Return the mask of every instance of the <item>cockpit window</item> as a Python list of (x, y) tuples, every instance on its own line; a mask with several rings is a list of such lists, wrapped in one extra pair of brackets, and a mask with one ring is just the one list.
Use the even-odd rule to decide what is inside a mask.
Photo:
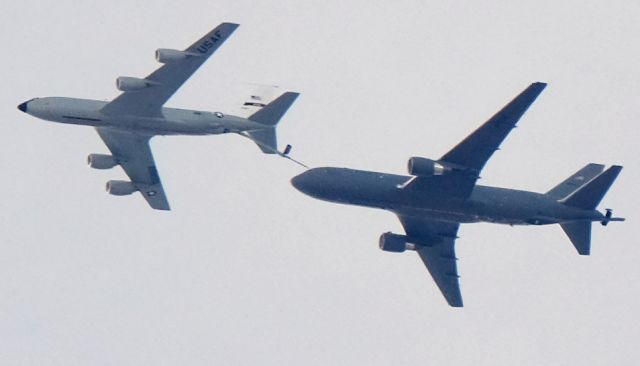
[(224, 114), (220, 112), (215, 112), (214, 115), (219, 118), (223, 118), (224, 116)]

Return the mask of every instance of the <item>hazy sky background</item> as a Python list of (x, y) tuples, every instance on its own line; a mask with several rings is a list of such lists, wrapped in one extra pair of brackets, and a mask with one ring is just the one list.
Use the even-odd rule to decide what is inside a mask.
[[(3, 48), (0, 95), (3, 208), (0, 213), (0, 365), (249, 365), (360, 365), (471, 364), (574, 365), (635, 364), (640, 356), (640, 252), (638, 223), (638, 97), (640, 93), (640, 4), (632, 1), (490, 1), (486, 2), (386, 1), (57, 1), (4, 2), (0, 9), (0, 38)], [(86, 154), (108, 152), (93, 129), (45, 122), (17, 111), (16, 105), (37, 95), (110, 99), (116, 96), (115, 79), (119, 76), (145, 76), (158, 66), (153, 57), (156, 48), (184, 48), (224, 20), (240, 23), (241, 27), (169, 102), (168, 106), (232, 112), (248, 91), (247, 83), (276, 84), (303, 93), (278, 128), (281, 145), (294, 144), (293, 155), (311, 166), (334, 165), (404, 174), (409, 156), (440, 157), (534, 80), (550, 84), (483, 171), (481, 183), (544, 192), (590, 161), (626, 167), (599, 208), (611, 207), (628, 222), (594, 227), (591, 257), (580, 257), (559, 227), (513, 227), (486, 224), (462, 225), (456, 247), (465, 309), (450, 309), (415, 253), (390, 254), (378, 250), (377, 239), (385, 231), (403, 232), (393, 213), (316, 201), (292, 189), (288, 180), (303, 169), (283, 159), (262, 155), (255, 145), (237, 136), (164, 137), (152, 139), (152, 148), (173, 212), (154, 212), (138, 194), (118, 198), (104, 193), (104, 182), (125, 177), (121, 170), (101, 171), (86, 168)]]

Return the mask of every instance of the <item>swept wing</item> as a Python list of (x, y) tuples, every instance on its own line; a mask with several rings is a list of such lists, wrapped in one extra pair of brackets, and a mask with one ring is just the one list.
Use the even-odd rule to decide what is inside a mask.
[[(144, 79), (151, 85), (139, 90), (125, 91), (103, 108), (102, 112), (113, 115), (152, 116), (160, 116), (162, 107), (165, 103), (190, 76), (226, 41), (239, 25), (232, 23), (222, 23), (183, 51), (184, 57), (179, 57), (165, 64)], [(150, 136), (107, 128), (100, 127), (96, 130), (115, 158), (152, 208), (160, 210), (169, 210), (170, 208), (159, 177), (149, 145)]]
[(398, 215), (399, 218), (411, 243), (416, 244), (416, 250), (422, 260), (442, 293), (450, 306), (457, 307), (462, 307), (463, 303), (459, 283), (459, 278), (457, 270), (455, 251), (454, 246), (459, 224), (455, 223), (440, 221), (402, 215)]
[[(483, 167), (529, 107), (546, 87), (546, 83), (536, 82), (528, 87), (475, 131), (439, 159), (438, 163), (452, 168), (452, 170), (443, 175), (413, 177), (403, 188), (463, 199), (469, 198)], [(410, 242), (416, 244), (417, 251), (448, 303), (454, 307), (462, 307), (463, 303), (460, 291), (454, 246), (459, 224), (398, 214)]]
[(170, 208), (161, 183), (149, 145), (150, 136), (136, 134), (104, 127), (97, 127), (97, 132), (111, 152), (113, 157), (118, 161), (135, 186), (147, 201), (152, 208), (160, 210), (170, 210)]
[(453, 171), (441, 176), (417, 177), (404, 187), (410, 189), (432, 189), (434, 185), (446, 189), (446, 193), (461, 198), (466, 198), (470, 195), (482, 169), (494, 152), (499, 149), (500, 145), (522, 116), (548, 84), (537, 82), (532, 84), (481, 126), (437, 161), (444, 163), (449, 163), (457, 168)]
[(102, 111), (107, 114), (118, 114), (152, 116), (161, 116), (161, 109), (164, 104), (191, 75), (226, 41), (239, 25), (232, 23), (222, 23), (203, 37), (183, 51), (188, 56), (165, 64), (145, 78), (152, 86), (137, 90), (124, 92), (104, 107)]

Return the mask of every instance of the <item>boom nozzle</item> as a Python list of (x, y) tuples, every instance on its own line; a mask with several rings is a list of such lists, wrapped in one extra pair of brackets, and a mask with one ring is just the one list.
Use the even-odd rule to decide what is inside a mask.
[(607, 207), (604, 219), (600, 222), (603, 226), (607, 226), (609, 222), (613, 221), (617, 221), (620, 222), (625, 221), (625, 218), (616, 217), (612, 217), (613, 215), (613, 210), (608, 208)]

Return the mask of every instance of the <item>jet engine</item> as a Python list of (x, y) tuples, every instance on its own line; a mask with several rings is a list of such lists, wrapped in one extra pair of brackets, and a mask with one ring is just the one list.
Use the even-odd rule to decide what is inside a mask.
[(408, 173), (414, 176), (424, 176), (443, 175), (451, 171), (451, 168), (447, 166), (442, 163), (430, 159), (418, 157), (411, 157), (408, 162)]
[(118, 164), (117, 160), (111, 155), (99, 154), (90, 154), (87, 158), (87, 162), (90, 167), (96, 169), (110, 169)]
[(182, 60), (190, 56), (195, 56), (198, 54), (188, 52), (171, 49), (157, 49), (155, 53), (155, 59), (159, 62), (164, 64)]
[(106, 183), (106, 191), (110, 194), (119, 196), (130, 195), (138, 190), (132, 182), (128, 181), (111, 180)]
[(415, 245), (407, 242), (408, 238), (404, 235), (399, 235), (388, 232), (381, 235), (379, 239), (379, 246), (381, 250), (391, 252), (401, 253), (407, 250), (415, 250)]
[(143, 89), (155, 85), (156, 83), (146, 79), (142, 79), (133, 77), (124, 77), (122, 76), (117, 78), (116, 83), (117, 89), (121, 91), (134, 91)]

